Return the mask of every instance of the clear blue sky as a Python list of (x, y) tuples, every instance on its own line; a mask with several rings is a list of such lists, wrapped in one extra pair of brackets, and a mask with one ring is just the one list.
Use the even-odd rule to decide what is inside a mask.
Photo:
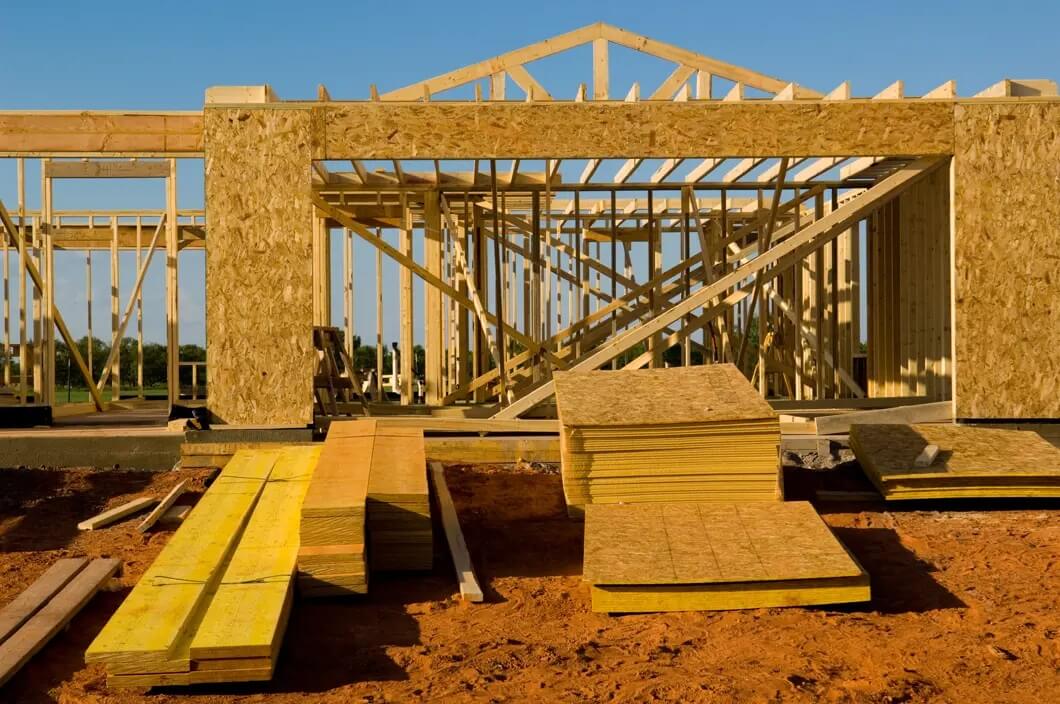
[[(365, 99), (371, 82), (385, 91), (599, 20), (823, 91), (850, 79), (855, 95), (870, 95), (901, 78), (909, 94), (916, 95), (953, 78), (961, 95), (970, 95), (1004, 77), (1060, 79), (1060, 2), (721, 3), (695, 2), (457, 2), (198, 2), (28, 2), (5, 0), (1, 14), (5, 31), (0, 49), (0, 109), (199, 109), (206, 86), (271, 83), (282, 99), (314, 99), (317, 83), (325, 83), (335, 98)], [(57, 186), (56, 209), (162, 207), (159, 184), (81, 182)], [(202, 267), (200, 255), (182, 257), (182, 337), (189, 342), (202, 342)], [(84, 333), (84, 257), (59, 256), (59, 302), (76, 335)], [(544, 62), (534, 75), (555, 93), (567, 97), (589, 76), (586, 52), (573, 52), (569, 59)], [(666, 75), (666, 66), (641, 65), (633, 75), (634, 60), (612, 50), (612, 94), (623, 94), (634, 79), (646, 86)], [(103, 333), (109, 326), (107, 253), (95, 254), (95, 328)], [(181, 164), (180, 206), (202, 208), (201, 162), (193, 161)], [(147, 284), (148, 338), (163, 338), (161, 273), (153, 270)], [(0, 159), (0, 197), (9, 205), (16, 199), (14, 161)], [(368, 337), (373, 326), (365, 294), (357, 312), (362, 335)], [(29, 169), (29, 206), (35, 208), (40, 197), (35, 163)], [(135, 275), (131, 258), (123, 256), (123, 301)]]

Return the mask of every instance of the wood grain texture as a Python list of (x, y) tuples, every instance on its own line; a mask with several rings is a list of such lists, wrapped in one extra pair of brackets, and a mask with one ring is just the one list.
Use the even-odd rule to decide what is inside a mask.
[(205, 174), (207, 227), (210, 233), (206, 267), (208, 391), (211, 411), (225, 423), (306, 425), (312, 421), (312, 379), (315, 356), (312, 338), (312, 207), (310, 201), (310, 165), (313, 139), (310, 109), (218, 109), (205, 110), (206, 151)]
[(588, 158), (702, 156), (849, 156), (950, 154), (953, 147), (953, 104), (948, 102), (859, 101), (801, 102), (783, 103), (763, 102), (521, 103), (396, 103), (376, 102), (327, 104), (324, 110), (326, 158), (542, 158)]
[(0, 112), (0, 156), (60, 155), (197, 156), (203, 152), (203, 117), (201, 113), (66, 112), (45, 111)]
[(65, 558), (55, 562), (24, 591), (0, 611), (0, 644), (4, 641), (37, 611), (41, 608), (79, 572), (88, 564), (88, 558)]
[(1060, 101), (1021, 103), (959, 104), (955, 110), (955, 256), (956, 416), (960, 418), (1060, 418), (1060, 306), (1056, 305), (1060, 267), (1060, 260), (1055, 254), (1060, 235)]

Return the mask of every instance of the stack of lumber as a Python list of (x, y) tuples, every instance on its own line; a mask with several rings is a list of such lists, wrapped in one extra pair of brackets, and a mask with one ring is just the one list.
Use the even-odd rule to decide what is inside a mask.
[(365, 523), (369, 473), (375, 440), (373, 424), (367, 424), (358, 432), (352, 429), (347, 433), (335, 432), (336, 423), (323, 444), (317, 468), (302, 505), (299, 532), (301, 545), (298, 556), (299, 594), (306, 597), (367, 594), (368, 582)]
[[(1005, 498), (1034, 497), (1060, 497), (1060, 450), (1034, 432), (969, 426), (937, 424), (881, 424), (851, 426), (850, 445), (867, 476), (886, 499)], [(931, 445), (938, 446), (937, 455), (929, 463), (917, 461)]]
[(86, 662), (104, 663), (110, 685), (133, 687), (266, 680), (271, 678), (291, 607), (298, 550), (298, 525), (300, 508), (321, 450), (315, 447), (293, 447), (270, 450), (243, 450), (236, 453), (85, 653)]
[(394, 424), (384, 419), (365, 420), (333, 422), (329, 427), (328, 440), (347, 438), (372, 438), (372, 444), (368, 467), (369, 474), (366, 501), (366, 523), (369, 565), (374, 571), (427, 571), (433, 566), (433, 539), (423, 429), (403, 424)]
[(380, 420), (376, 425), (375, 442), (370, 472), (367, 502), (367, 523), (369, 538), (369, 553), (371, 569), (380, 571), (427, 571), (433, 567), (433, 537), (424, 439), (422, 429), (407, 427), (397, 427)]
[(586, 504), (599, 503), (666, 501), (741, 501), (774, 500), (780, 496), (778, 462), (780, 434), (777, 414), (734, 365), (722, 364), (686, 367), (624, 371), (558, 372), (554, 375), (559, 419), (561, 424), (560, 443), (564, 492), (571, 515), (578, 515)]
[(624, 613), (666, 611), (720, 610), (860, 602), (870, 599), (868, 576), (807, 502), (750, 502), (737, 504), (695, 503), (598, 504), (586, 506), (584, 577), (591, 585), (592, 611)]

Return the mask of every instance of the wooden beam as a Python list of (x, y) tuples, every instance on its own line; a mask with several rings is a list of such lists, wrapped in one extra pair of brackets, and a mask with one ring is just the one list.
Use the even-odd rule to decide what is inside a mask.
[(608, 41), (603, 38), (595, 38), (592, 43), (593, 77), (593, 100), (609, 100), (609, 68)]
[(75, 162), (67, 161), (49, 161), (44, 170), (45, 176), (51, 178), (67, 178), (71, 179), (102, 178), (108, 179), (119, 178), (166, 178), (169, 173), (169, 167), (167, 161), (79, 161)]
[(0, 157), (96, 156), (161, 157), (175, 156), (195, 157), (203, 155), (203, 115), (201, 111), (189, 112), (24, 111), (12, 112), (0, 111)]
[(483, 592), (477, 581), (464, 537), (461, 529), (457, 512), (446, 482), (442, 464), (438, 462), (431, 462), (431, 477), (440, 512), (445, 535), (448, 543), (456, 574), (462, 599), (474, 603), (483, 601)]

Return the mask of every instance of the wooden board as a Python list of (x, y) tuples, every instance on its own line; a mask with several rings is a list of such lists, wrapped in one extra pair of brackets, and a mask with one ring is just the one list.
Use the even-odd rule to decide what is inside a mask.
[(322, 448), (318, 447), (289, 447), (281, 451), (250, 519), (190, 644), (190, 655), (193, 660), (270, 657), (278, 650), (290, 607), (294, 588), (293, 581), (299, 546), (298, 528), (302, 501), (312, 477)]
[(960, 103), (955, 109), (954, 206), (954, 281), (956, 377), (956, 417), (964, 419), (1060, 418), (1060, 306), (1056, 305), (1060, 260), (1054, 256), (1060, 219), (1060, 102), (1050, 101)]
[(150, 529), (173, 505), (186, 489), (187, 485), (190, 480), (186, 479), (178, 483), (141, 522), (137, 527), (137, 530), (142, 533)]
[(483, 602), (483, 592), (477, 581), (460, 525), (456, 509), (446, 483), (443, 466), (436, 462), (431, 464), (431, 476), (448, 544), (450, 549), (462, 599), (472, 602)]
[(28, 619), (41, 608), (88, 564), (88, 558), (63, 558), (53, 564), (24, 591), (0, 611), (0, 644), (10, 636)]
[(99, 558), (93, 561), (73, 578), (12, 636), (0, 646), (0, 686), (7, 682), (29, 659), (41, 649), (61, 630), (66, 626), (108, 580), (116, 574), (122, 564), (119, 560)]
[(816, 419), (817, 434), (826, 435), (848, 433), (855, 424), (902, 424), (953, 421), (953, 404), (949, 401), (921, 404), (902, 407), (853, 412), (845, 414), (822, 416)]
[(308, 109), (268, 107), (265, 111), (209, 107), (204, 111), (206, 222), (210, 240), (206, 256), (206, 276), (208, 391), (211, 412), (225, 423), (306, 425), (312, 422), (312, 391), (315, 356), (312, 335), (312, 209), (310, 201), (311, 115)]
[(621, 425), (625, 426), (674, 425), (685, 423), (712, 423), (740, 420), (777, 419), (777, 414), (766, 401), (762, 399), (740, 371), (733, 364), (713, 364), (685, 367), (615, 371), (560, 372), (554, 374), (559, 420), (564, 427)]
[(656, 611), (747, 608), (861, 601), (869, 599), (868, 576), (807, 502), (749, 502), (724, 505), (709, 503), (591, 505), (586, 507), (584, 578), (592, 584), (593, 611)]
[(134, 674), (146, 672), (187, 672), (192, 667), (188, 647), (197, 621), (217, 584), (272, 470), (280, 454), (279, 450), (248, 450), (237, 453), (204, 495), (103, 629), (86, 651), (85, 662), (104, 662), (109, 674)]
[[(1034, 432), (942, 424), (896, 425), (857, 425), (852, 428), (850, 439), (852, 449), (869, 478), (887, 499), (1027, 497), (1060, 496), (1060, 450)], [(916, 467), (916, 459), (927, 445), (937, 445), (940, 451), (929, 466)]]
[(126, 503), (78, 523), (78, 530), (95, 530), (106, 526), (145, 509), (155, 504), (157, 500), (152, 497), (139, 497)]

